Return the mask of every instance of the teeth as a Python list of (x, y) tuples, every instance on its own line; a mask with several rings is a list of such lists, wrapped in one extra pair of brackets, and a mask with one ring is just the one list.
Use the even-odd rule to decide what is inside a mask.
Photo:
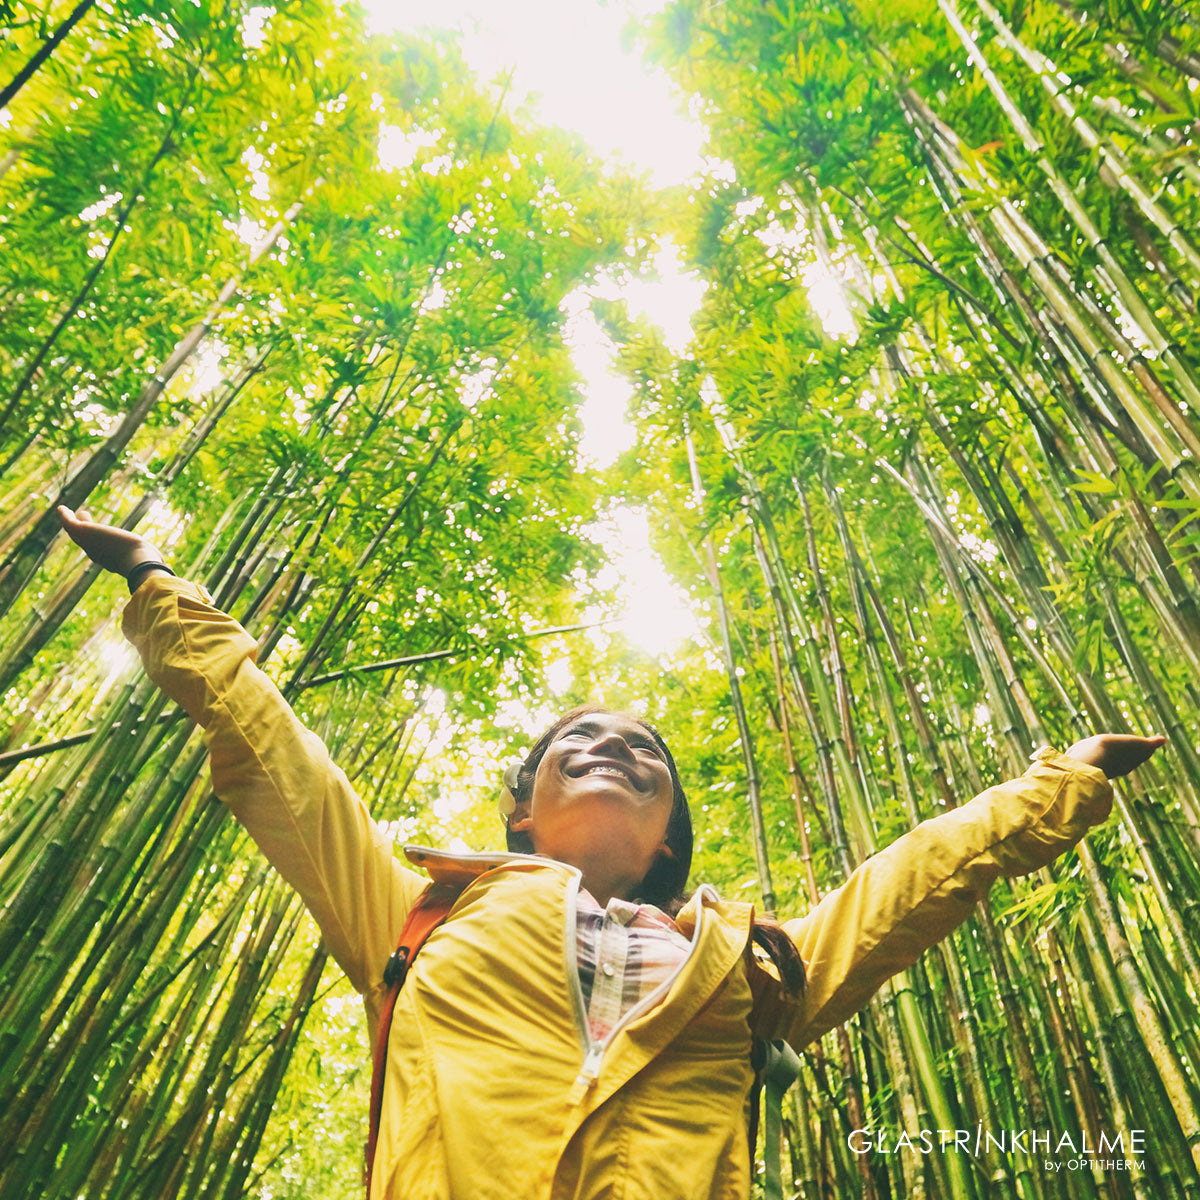
[(628, 773), (618, 768), (602, 765), (591, 767), (583, 775), (601, 774), (614, 776), (629, 780)]

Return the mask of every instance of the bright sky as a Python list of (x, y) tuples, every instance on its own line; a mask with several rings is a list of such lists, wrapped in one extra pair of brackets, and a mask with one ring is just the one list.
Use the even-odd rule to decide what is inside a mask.
[[(380, 34), (436, 29), (453, 30), (467, 62), (483, 81), (510, 75), (510, 103), (531, 108), (537, 120), (575, 130), (599, 153), (648, 173), (655, 186), (684, 183), (707, 170), (733, 168), (703, 158), (704, 129), (686, 113), (686, 102), (662, 71), (652, 70), (633, 47), (632, 26), (663, 8), (667, 0), (363, 0), (371, 29)], [(607, 280), (577, 291), (565, 300), (566, 338), (584, 383), (582, 457), (585, 466), (607, 467), (633, 442), (634, 432), (626, 417), (630, 389), (613, 369), (614, 348), (588, 310), (592, 299), (624, 299), (633, 314), (659, 326), (673, 351), (683, 353), (691, 337), (690, 319), (702, 300), (704, 284), (686, 269), (676, 249), (668, 244), (657, 257), (650, 277), (621, 285)], [(621, 629), (646, 651), (661, 656), (700, 632), (684, 594), (669, 579), (653, 551), (645, 512), (621, 507), (593, 528), (611, 560), (602, 583), (619, 587), (626, 613)], [(854, 324), (841, 280), (821, 265), (809, 263), (799, 275), (821, 320), (832, 337), (853, 336)], [(405, 165), (429, 137), (382, 126), (379, 156), (388, 165)], [(804, 239), (798, 231), (781, 228), (758, 234), (770, 245), (803, 253)], [(247, 39), (260, 38), (271, 9), (262, 7), (247, 28)], [(205, 385), (218, 368), (215, 355), (199, 374), (197, 386)], [(262, 230), (241, 231), (249, 244)], [(762, 201), (746, 200), (750, 212)]]
[[(657, 187), (685, 182), (705, 169), (703, 127), (688, 115), (686, 101), (662, 71), (652, 70), (631, 45), (630, 26), (666, 6), (662, 0), (363, 0), (376, 33), (434, 28), (455, 30), (468, 65), (485, 81), (513, 71), (510, 96), (514, 105), (530, 104), (539, 120), (578, 131), (594, 150), (647, 172)], [(582, 451), (585, 461), (604, 468), (632, 444), (633, 430), (626, 419), (629, 389), (612, 369), (613, 347), (587, 310), (591, 298), (624, 299), (633, 313), (659, 325), (672, 349), (682, 353), (691, 337), (690, 318), (701, 302), (704, 284), (686, 270), (673, 247), (658, 255), (653, 278), (619, 287), (611, 282), (578, 291), (566, 300), (567, 339), (584, 383)], [(626, 614), (622, 627), (628, 637), (653, 655), (666, 653), (700, 631), (683, 593), (669, 579), (651, 547), (646, 515), (623, 507), (595, 529), (621, 582)], [(810, 267), (804, 278), (818, 312), (834, 337), (847, 333), (849, 316), (840, 284), (818, 267)]]
[(662, 0), (451, 0), (364, 0), (372, 28), (379, 33), (432, 27), (457, 30), (463, 54), (474, 71), (487, 81), (513, 69), (512, 99), (516, 102), (535, 101), (542, 122), (578, 130), (595, 150), (652, 172), (653, 182), (659, 186), (682, 182), (698, 169), (704, 130), (682, 113), (684, 104), (663, 72), (652, 72), (636, 52), (624, 51), (622, 32), (629, 22), (665, 7)]
[[(662, 8), (662, 0), (506, 0), (365, 0), (376, 32), (434, 27), (456, 29), (466, 61), (481, 78), (493, 79), (512, 69), (512, 103), (533, 105), (540, 121), (577, 130), (596, 151), (649, 172), (655, 186), (684, 182), (702, 169), (703, 129), (685, 114), (684, 103), (663, 73), (651, 71), (622, 35), (629, 22)], [(632, 444), (633, 430), (626, 420), (629, 389), (612, 369), (613, 348), (587, 309), (592, 298), (625, 299), (632, 312), (661, 326), (671, 348), (681, 352), (690, 340), (690, 317), (700, 303), (704, 285), (686, 270), (673, 248), (666, 249), (655, 262), (655, 278), (620, 286), (606, 282), (577, 292), (566, 300), (567, 340), (584, 383), (582, 454), (586, 462), (605, 467)], [(672, 584), (651, 547), (645, 513), (623, 508), (595, 528), (619, 580), (627, 617), (620, 626), (629, 638), (652, 654), (668, 651), (699, 630), (682, 592)]]

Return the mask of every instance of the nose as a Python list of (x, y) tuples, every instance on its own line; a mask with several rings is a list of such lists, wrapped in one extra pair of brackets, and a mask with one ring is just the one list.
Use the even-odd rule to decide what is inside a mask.
[(623, 758), (634, 762), (634, 755), (627, 742), (621, 734), (614, 731), (610, 731), (600, 735), (594, 740), (589, 752), (599, 757)]

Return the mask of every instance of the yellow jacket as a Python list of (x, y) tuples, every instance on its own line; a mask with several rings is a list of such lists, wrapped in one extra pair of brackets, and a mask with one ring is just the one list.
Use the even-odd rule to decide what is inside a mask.
[[(407, 856), (435, 876), (472, 878), (445, 924), (429, 939), (402, 992), (394, 1015), (371, 1200), (580, 1200), (618, 1196), (631, 1200), (741, 1200), (750, 1194), (745, 1114), (752, 1026), (802, 1047), (853, 1014), (883, 982), (968, 917), (995, 877), (1028, 873), (1065, 851), (1111, 811), (1112, 791), (1102, 771), (1046, 750), (1024, 775), (918, 827), (866, 862), (807, 916), (784, 924), (806, 963), (809, 984), (801, 1000), (786, 996), (747, 950), (752, 906), (723, 900), (702, 885), (676, 919), (693, 948), (664, 995), (630, 1013), (600, 1053), (585, 1062), (586, 1035), (574, 962), (573, 903), (580, 872), (554, 860), (502, 854), (457, 856), (408, 847)], [(255, 662), (256, 641), (196, 584), (156, 572), (141, 584), (124, 611), (123, 626), (153, 679), (204, 728), (215, 790), (309, 907), (332, 953), (364, 999), (371, 1028), (378, 1018), (384, 965), (425, 878), (403, 864), (317, 736), (305, 729)]]

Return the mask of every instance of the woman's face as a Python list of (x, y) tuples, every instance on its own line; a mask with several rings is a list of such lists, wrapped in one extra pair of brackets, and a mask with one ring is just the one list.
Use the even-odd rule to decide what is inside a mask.
[(653, 736), (637, 721), (621, 714), (587, 712), (563, 727), (548, 747), (535, 774), (529, 811), (530, 829), (536, 852), (584, 868), (601, 857), (636, 888), (664, 848), (664, 838), (673, 803), (673, 782), (669, 767)]

